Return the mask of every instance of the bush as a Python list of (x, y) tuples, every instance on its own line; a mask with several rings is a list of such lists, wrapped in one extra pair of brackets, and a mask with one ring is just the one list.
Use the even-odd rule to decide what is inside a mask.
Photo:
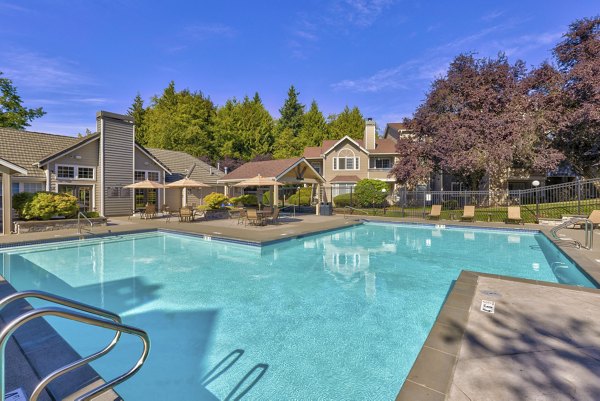
[(356, 206), (361, 207), (366, 207), (381, 206), (385, 204), (389, 188), (387, 183), (376, 179), (362, 179), (356, 184), (353, 195), (353, 201)]
[(77, 198), (69, 194), (64, 193), (38, 192), (32, 198), (29, 202), (25, 203), (23, 210), (23, 217), (28, 220), (34, 219), (47, 220), (55, 216), (63, 216), (66, 218), (71, 218), (76, 216), (79, 209), (77, 202)]
[(210, 209), (220, 209), (223, 204), (228, 204), (229, 200), (225, 195), (221, 193), (213, 192), (204, 197), (203, 201), (206, 206)]
[(28, 192), (22, 192), (13, 195), (12, 199), (12, 203), (13, 209), (17, 210), (17, 213), (20, 218), (24, 218), (23, 210), (24, 210), (26, 204), (30, 202), (33, 198), (35, 194)]
[(99, 213), (95, 211), (91, 211), (89, 212), (85, 212), (84, 215), (88, 218), (97, 218), (99, 217)]
[(242, 204), (244, 206), (257, 206), (258, 202), (256, 196), (251, 194), (247, 194), (236, 197), (230, 199), (231, 203), (234, 205)]
[(335, 207), (342, 207), (351, 206), (351, 197), (350, 193), (345, 193), (347, 194), (341, 194), (337, 196), (333, 199)]
[(292, 195), (288, 198), (286, 203), (290, 205), (310, 206), (311, 202), (312, 188), (310, 187), (301, 187), (296, 193)]

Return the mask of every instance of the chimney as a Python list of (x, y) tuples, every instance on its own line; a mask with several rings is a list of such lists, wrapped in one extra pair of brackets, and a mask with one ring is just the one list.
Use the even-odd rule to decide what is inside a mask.
[(364, 137), (364, 145), (365, 149), (370, 150), (375, 149), (375, 143), (377, 135), (376, 134), (376, 125), (372, 118), (368, 117), (366, 123)]
[(228, 172), (228, 167), (224, 167), (224, 173), (227, 174)]

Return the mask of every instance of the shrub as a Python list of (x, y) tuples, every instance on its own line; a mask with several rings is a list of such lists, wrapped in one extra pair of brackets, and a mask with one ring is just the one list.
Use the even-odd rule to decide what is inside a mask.
[(292, 195), (287, 199), (287, 203), (291, 205), (310, 206), (311, 202), (312, 188), (310, 187), (301, 187), (296, 193)]
[(351, 206), (351, 197), (350, 193), (345, 193), (347, 194), (341, 194), (337, 196), (333, 199), (335, 207), (342, 207)]
[(12, 204), (13, 208), (17, 211), (19, 217), (24, 219), (24, 215), (23, 211), (26, 204), (32, 200), (35, 194), (28, 192), (22, 192), (13, 195), (12, 200)]
[(374, 179), (362, 179), (356, 184), (353, 195), (353, 202), (359, 207), (364, 207), (381, 206), (385, 204), (386, 197), (388, 196), (388, 184), (382, 181)]
[(204, 197), (203, 201), (206, 206), (210, 209), (220, 209), (222, 205), (227, 203), (230, 201), (229, 200), (225, 195), (221, 193), (213, 192)]
[(99, 213), (95, 211), (91, 211), (89, 212), (85, 212), (84, 215), (89, 218), (97, 218), (99, 217)]
[(242, 204), (244, 206), (257, 206), (258, 202), (256, 196), (251, 194), (247, 194), (236, 197), (230, 199), (231, 203), (234, 205)]
[(23, 217), (28, 220), (34, 219), (47, 220), (55, 216), (63, 216), (67, 218), (75, 217), (79, 209), (78, 210), (77, 198), (69, 194), (65, 193), (39, 192), (34, 195), (32, 199), (23, 206)]
[(270, 205), (271, 203), (271, 191), (266, 191), (268, 192), (263, 193), (262, 200), (262, 204), (265, 205)]

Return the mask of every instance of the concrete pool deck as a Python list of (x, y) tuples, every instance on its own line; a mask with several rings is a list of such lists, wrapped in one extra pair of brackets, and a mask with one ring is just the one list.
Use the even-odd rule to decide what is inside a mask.
[[(448, 297), (397, 399), (425, 401), (430, 400), (472, 401), (479, 400), (593, 400), (600, 399), (600, 385), (594, 385), (600, 374), (600, 325), (594, 319), (600, 309), (600, 291), (468, 272), (463, 272)], [(183, 223), (161, 219), (148, 220), (116, 218), (110, 220), (110, 226), (93, 228), (94, 235), (112, 234), (161, 229), (233, 239), (260, 244), (360, 224), (361, 219), (407, 223), (452, 225), (465, 227), (539, 230), (549, 236), (550, 227), (535, 225), (518, 226), (501, 223), (463, 223), (455, 221), (435, 221), (365, 216), (325, 216), (299, 215), (281, 218), (281, 224), (259, 227), (238, 225), (236, 220), (218, 220)], [(578, 249), (571, 240), (552, 241), (595, 280), (600, 283), (600, 234), (597, 229), (594, 235), (597, 244), (594, 251)], [(63, 230), (0, 237), (0, 246), (16, 245), (20, 243), (78, 238), (76, 230)], [(496, 301), (496, 311), (492, 316), (480, 311), (481, 299)], [(561, 232), (562, 236), (583, 242), (583, 230), (566, 230)]]

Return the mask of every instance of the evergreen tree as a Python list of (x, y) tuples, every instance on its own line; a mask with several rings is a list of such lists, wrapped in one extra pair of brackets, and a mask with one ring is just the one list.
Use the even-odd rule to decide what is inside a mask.
[(304, 117), (304, 110), (305, 106), (299, 102), (298, 97), (299, 94), (293, 85), (288, 89), (288, 96), (283, 106), (280, 110), (281, 118), (278, 120), (275, 133), (275, 149), (274, 156), (278, 158), (285, 158), (299, 156), (303, 151), (302, 143), (299, 137), (302, 128)]
[(213, 156), (213, 142), (212, 127), (216, 108), (211, 100), (200, 92), (192, 92), (186, 88), (178, 93), (172, 80), (160, 97), (154, 95), (151, 106), (146, 110), (144, 118), (144, 132), (146, 144), (152, 147), (184, 151), (195, 156), (201, 156), (206, 155)]
[(309, 110), (304, 116), (303, 121), (303, 125), (300, 131), (299, 138), (303, 147), (312, 146), (320, 146), (324, 139), (328, 138), (328, 129), (326, 121), (315, 100), (313, 100)]
[(347, 105), (342, 112), (336, 115), (337, 114), (330, 115), (328, 119), (328, 139), (340, 139), (347, 135), (348, 136), (354, 139), (362, 140), (364, 136), (365, 124), (364, 118), (357, 106), (350, 109)]
[(33, 109), (27, 108), (22, 105), (22, 100), (17, 93), (16, 87), (13, 86), (12, 80), (6, 78), (2, 78), (2, 72), (0, 72), (0, 127), (5, 127), (17, 129), (23, 129), (31, 124), (28, 123), (36, 118), (42, 117), (45, 113), (41, 107)]
[(132, 104), (128, 110), (128, 115), (133, 117), (134, 119), (136, 131), (136, 141), (142, 145), (146, 145), (147, 139), (144, 132), (146, 127), (144, 123), (144, 117), (146, 111), (144, 107), (144, 102), (139, 92), (138, 92)]

